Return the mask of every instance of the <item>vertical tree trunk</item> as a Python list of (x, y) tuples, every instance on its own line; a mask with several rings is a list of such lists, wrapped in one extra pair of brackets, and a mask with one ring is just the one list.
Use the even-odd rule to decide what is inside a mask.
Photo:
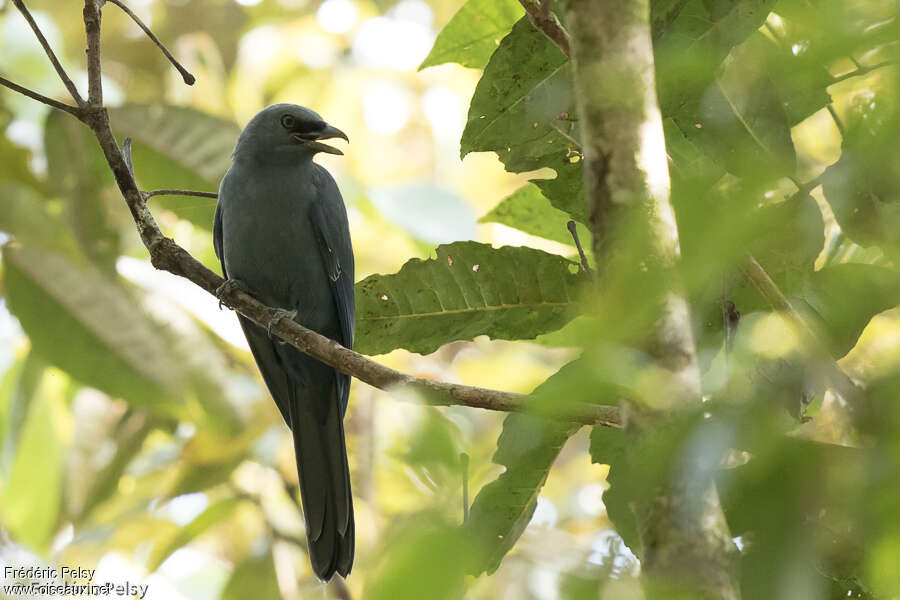
[[(636, 344), (651, 356), (665, 375), (649, 394), (628, 405), (626, 425), (633, 467), (640, 466), (640, 450), (672, 420), (680, 409), (695, 407), (700, 401), (700, 380), (692, 336), (689, 310), (675, 270), (680, 253), (677, 228), (669, 196), (669, 181), (662, 123), (656, 97), (649, 0), (567, 0), (566, 9), (583, 146), (586, 197), (594, 248), (606, 297), (602, 307), (622, 313), (609, 321), (624, 323), (615, 335)], [(710, 474), (688, 473), (659, 484), (652, 497), (637, 502), (633, 507), (641, 535), (643, 576), (648, 597), (738, 599), (739, 591), (733, 566), (736, 553)]]

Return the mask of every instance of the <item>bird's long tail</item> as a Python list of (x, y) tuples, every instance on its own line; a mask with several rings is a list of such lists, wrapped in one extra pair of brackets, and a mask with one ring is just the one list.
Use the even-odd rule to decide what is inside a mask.
[(299, 475), (301, 498), (306, 524), (309, 555), (314, 572), (321, 579), (328, 582), (336, 571), (343, 576), (349, 575), (354, 556), (354, 521), (350, 481), (342, 418), (335, 385), (330, 390), (329, 408), (325, 411), (315, 410), (306, 397), (311, 390), (294, 385), (289, 406), (291, 426)]

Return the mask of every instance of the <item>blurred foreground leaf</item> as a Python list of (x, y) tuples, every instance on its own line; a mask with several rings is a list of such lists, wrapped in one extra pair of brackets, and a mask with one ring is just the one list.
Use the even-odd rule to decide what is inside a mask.
[(277, 581), (273, 558), (270, 551), (261, 556), (248, 558), (234, 569), (221, 595), (219, 600), (245, 600), (249, 598), (257, 598), (261, 600), (278, 600), (281, 596)]
[(65, 438), (64, 423), (67, 417), (58, 375), (54, 376), (45, 375), (31, 400), (8, 478), (0, 487), (0, 513), (3, 522), (14, 538), (38, 552), (44, 551), (56, 527), (63, 493), (63, 478), (65, 455)]
[[(464, 527), (473, 540), (473, 574), (477, 576), (484, 572), (491, 574), (497, 569), (502, 559), (516, 543), (532, 518), (540, 491), (544, 485), (550, 469), (566, 440), (581, 428), (580, 424), (540, 417), (528, 414), (512, 413), (506, 416), (493, 460), (507, 469), (495, 480), (487, 484), (480, 490), (471, 507), (469, 518)], [(543, 404), (565, 403), (566, 399), (548, 395), (547, 391), (557, 388), (559, 384), (567, 385), (575, 373), (574, 363), (569, 363), (533, 391), (537, 400)]]
[(579, 280), (575, 264), (559, 256), (526, 247), (503, 247), (499, 249), (475, 242), (459, 242), (437, 247), (437, 259), (412, 259), (398, 273), (390, 275), (373, 275), (356, 284), (357, 351), (367, 354), (382, 354), (398, 348), (426, 354), (451, 341), (471, 339), (479, 334), (498, 339), (529, 339), (562, 326), (576, 315)]
[(154, 572), (173, 552), (186, 545), (216, 524), (231, 515), (242, 500), (238, 498), (227, 498), (213, 503), (189, 523), (179, 530), (168, 540), (155, 547), (148, 560), (147, 568), (149, 572)]

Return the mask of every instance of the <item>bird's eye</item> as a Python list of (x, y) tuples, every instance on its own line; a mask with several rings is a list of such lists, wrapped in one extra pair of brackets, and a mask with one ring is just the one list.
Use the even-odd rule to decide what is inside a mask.
[(281, 123), (285, 128), (289, 129), (295, 127), (296, 121), (294, 117), (290, 115), (284, 115), (281, 119)]

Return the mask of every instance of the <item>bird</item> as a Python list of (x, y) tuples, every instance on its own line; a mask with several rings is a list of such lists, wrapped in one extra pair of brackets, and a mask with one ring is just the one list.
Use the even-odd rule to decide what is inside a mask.
[(318, 579), (329, 581), (336, 572), (346, 578), (353, 564), (355, 531), (350, 479), (343, 426), (350, 388), (350, 377), (271, 336), (271, 326), (285, 317), (352, 349), (354, 333), (354, 258), (346, 209), (338, 187), (329, 171), (312, 160), (319, 153), (342, 155), (342, 151), (321, 141), (338, 137), (350, 142), (346, 134), (327, 123), (315, 111), (294, 104), (274, 104), (257, 113), (240, 133), (232, 155), (232, 164), (220, 182), (213, 234), (214, 248), (226, 281), (217, 291), (220, 299), (235, 286), (278, 311), (266, 328), (238, 315), (239, 321), (264, 381), (292, 435), (311, 566)]

